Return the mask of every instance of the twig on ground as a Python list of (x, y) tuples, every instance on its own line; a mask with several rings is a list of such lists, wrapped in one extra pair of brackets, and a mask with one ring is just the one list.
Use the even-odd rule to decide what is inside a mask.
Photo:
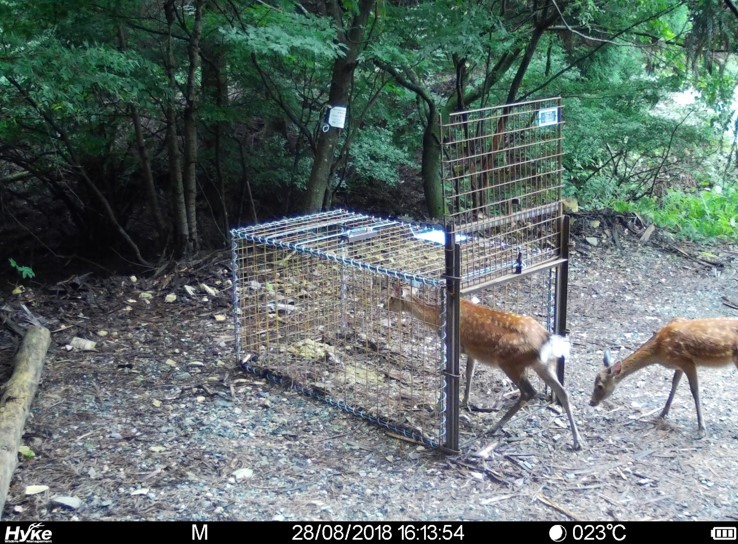
[(579, 517), (563, 507), (555, 503), (549, 499), (542, 495), (539, 495), (535, 498), (544, 504), (556, 510), (572, 519), (574, 521), (582, 521)]

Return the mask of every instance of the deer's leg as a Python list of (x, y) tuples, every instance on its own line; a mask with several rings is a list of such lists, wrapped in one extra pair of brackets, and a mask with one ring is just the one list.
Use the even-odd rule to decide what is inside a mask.
[(673, 377), (671, 390), (665, 405), (660, 415), (661, 418), (665, 418), (668, 414), (677, 389), (677, 387), (680, 382), (682, 375), (684, 374), (682, 370), (677, 369), (675, 372)]
[(520, 396), (518, 400), (503, 416), (494, 427), (490, 430), (488, 434), (493, 434), (499, 430), (532, 398), (536, 396), (536, 390), (524, 375), (525, 369), (523, 368), (519, 370), (514, 368), (502, 368), (505, 372), (520, 390)]
[(577, 450), (581, 449), (582, 441), (571, 410), (567, 392), (558, 380), (556, 376), (551, 369), (545, 363), (540, 363), (533, 366), (533, 368), (540, 377), (553, 391), (566, 412), (573, 435), (573, 448)]
[(690, 364), (684, 368), (684, 372), (687, 376), (689, 384), (695, 403), (698, 425), (698, 430), (701, 434), (705, 434), (705, 429), (702, 416), (700, 399), (699, 396), (699, 389), (696, 365)]

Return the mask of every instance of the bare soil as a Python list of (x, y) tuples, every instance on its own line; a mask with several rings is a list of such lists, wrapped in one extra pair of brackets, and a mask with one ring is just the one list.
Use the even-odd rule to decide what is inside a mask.
[[(671, 372), (657, 365), (626, 379), (612, 397), (595, 409), (587, 404), (605, 348), (619, 358), (633, 350), (673, 317), (738, 316), (730, 301), (738, 299), (738, 248), (730, 245), (695, 246), (657, 235), (645, 244), (623, 230), (617, 242), (583, 216), (575, 222), (576, 245), (571, 258), (568, 317), (573, 349), (564, 380), (585, 445), (581, 451), (571, 450), (571, 434), (562, 409), (543, 400), (531, 401), (500, 433), (467, 443), (463, 454), (450, 456), (395, 437), (382, 429), (322, 403), (242, 372), (235, 364), (230, 310), (229, 255), (215, 255), (156, 279), (74, 275), (54, 284), (27, 283), (24, 293), (10, 294), (15, 285), (3, 280), (0, 309), (17, 324), (26, 325), (25, 307), (52, 331), (52, 343), (23, 441), (36, 456), (22, 458), (13, 478), (2, 518), (6, 521), (39, 520), (738, 520), (738, 396), (734, 366), (701, 372), (700, 387), (708, 435), (698, 439), (694, 404), (684, 379), (667, 420), (657, 419), (671, 384)], [(514, 401), (515, 391), (498, 371), (480, 368), (473, 392), (475, 400), (497, 399), (500, 411)], [(0, 329), (0, 381), (7, 378), (20, 337), (6, 327)], [(462, 433), (494, 424), (502, 412), (464, 414)], [(96, 341), (95, 352), (68, 347), (74, 336)], [(79, 506), (58, 504), (58, 496), (80, 499)], [(49, 486), (47, 491), (29, 495), (26, 486)], [(486, 458), (473, 455), (488, 445)]]

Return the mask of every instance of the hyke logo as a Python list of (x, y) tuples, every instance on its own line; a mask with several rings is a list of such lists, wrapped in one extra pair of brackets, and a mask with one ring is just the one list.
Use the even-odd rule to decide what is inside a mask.
[(51, 543), (52, 531), (49, 529), (43, 529), (43, 523), (32, 523), (25, 529), (18, 527), (6, 527), (5, 538), (6, 544), (16, 543), (35, 544), (42, 544)]

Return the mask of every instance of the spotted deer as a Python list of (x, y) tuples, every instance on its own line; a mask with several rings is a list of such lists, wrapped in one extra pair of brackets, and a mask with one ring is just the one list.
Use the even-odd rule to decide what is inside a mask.
[[(520, 397), (488, 433), (493, 434), (502, 428), (537, 392), (525, 375), (528, 368), (532, 369), (553, 390), (566, 412), (573, 436), (573, 449), (580, 449), (582, 443), (571, 409), (567, 393), (548, 364), (550, 359), (569, 355), (569, 343), (566, 338), (551, 334), (536, 320), (528, 316), (493, 309), (487, 306), (462, 299), (460, 303), (460, 337), (461, 351), (467, 355), (466, 384), (462, 405), (468, 407), (470, 388), (477, 361), (501, 369), (520, 390)], [(389, 299), (387, 306), (390, 311), (407, 312), (417, 319), (437, 329), (441, 326), (441, 310), (439, 306), (427, 303), (406, 292), (401, 293), (395, 292)]]
[(682, 375), (686, 374), (695, 404), (697, 417), (698, 433), (705, 434), (699, 394), (697, 367), (719, 367), (734, 363), (738, 368), (738, 318), (725, 318), (683, 319), (673, 320), (657, 332), (646, 342), (633, 353), (617, 364), (611, 365), (609, 353), (605, 352), (604, 361), (605, 368), (600, 371), (595, 379), (590, 405), (595, 407), (604, 399), (610, 396), (620, 381), (637, 371), (651, 365), (656, 364), (675, 369), (670, 392), (660, 417), (665, 418), (669, 411)]

